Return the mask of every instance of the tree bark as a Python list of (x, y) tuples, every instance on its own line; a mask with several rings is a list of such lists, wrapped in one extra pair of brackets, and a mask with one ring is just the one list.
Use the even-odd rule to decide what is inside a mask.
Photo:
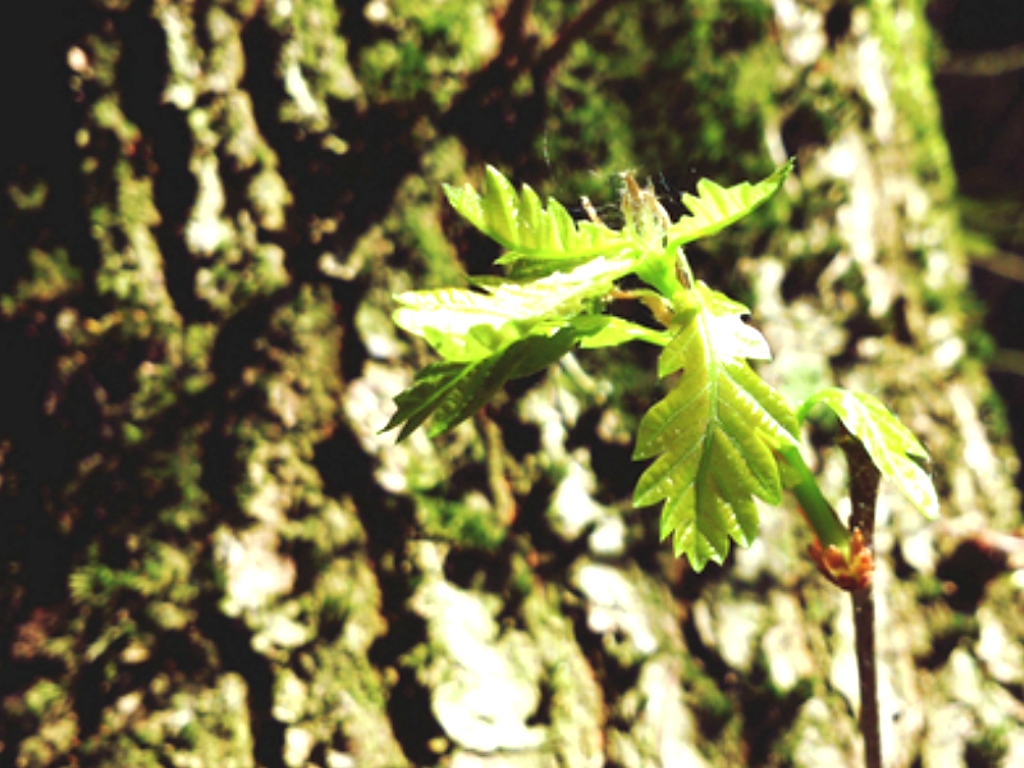
[[(657, 393), (652, 357), (643, 351), (578, 358), (518, 386), (447, 438), (380, 436), (393, 399), (427, 357), (389, 323), (392, 291), (457, 282), (463, 268), (483, 272), (496, 254), (446, 212), (439, 184), (479, 180), (486, 161), (572, 205), (581, 193), (611, 204), (618, 172), (631, 166), (676, 199), (702, 176), (737, 184), (796, 156), (799, 170), (770, 209), (689, 254), (700, 277), (748, 301), (777, 355), (761, 372), (794, 399), (833, 381), (880, 395), (930, 449), (944, 518), (929, 524), (883, 484), (876, 542), (882, 742), (886, 766), (1014, 765), (1024, 760), (1024, 622), (1019, 620), (1014, 529), (1020, 522), (1014, 458), (985, 374), (952, 195), (955, 186), (932, 86), (923, 0), (807, 3), (785, 0), (532, 4), (273, 1), (47, 0), (28, 5), (36, 23), (2, 31), (10, 87), (4, 102), (18, 140), (0, 149), (5, 231), (0, 301), (8, 393), (0, 407), (0, 644), (0, 765), (591, 767), (857, 765), (860, 747), (851, 607), (803, 555), (810, 538), (794, 504), (762, 510), (762, 538), (721, 567), (696, 576), (657, 541), (657, 511), (630, 508), (632, 428)], [(841, 453), (822, 447), (817, 458), (828, 494), (843, 495)]]

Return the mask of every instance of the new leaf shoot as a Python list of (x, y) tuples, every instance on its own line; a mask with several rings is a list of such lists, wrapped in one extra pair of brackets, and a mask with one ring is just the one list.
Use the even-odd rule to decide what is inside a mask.
[[(540, 371), (574, 349), (612, 346), (636, 340), (660, 346), (659, 377), (678, 376), (670, 391), (642, 417), (633, 458), (654, 460), (638, 481), (633, 500), (639, 506), (662, 503), (661, 537), (671, 537), (676, 555), (685, 554), (698, 572), (710, 561), (722, 564), (733, 541), (745, 546), (755, 539), (759, 522), (755, 499), (778, 504), (784, 483), (792, 485), (821, 541), (845, 556), (850, 535), (821, 494), (799, 454), (799, 420), (783, 397), (754, 372), (747, 360), (767, 360), (772, 355), (762, 334), (744, 321), (749, 309), (694, 279), (681, 245), (716, 233), (754, 211), (776, 193), (792, 169), (791, 161), (760, 182), (726, 188), (706, 179), (681, 199), (691, 213), (672, 223), (653, 193), (625, 174), (622, 204), (625, 226), (615, 231), (596, 218), (576, 223), (557, 200), (545, 203), (525, 184), (519, 193), (497, 169), (487, 167), (485, 189), (444, 187), (449, 203), (472, 225), (506, 249), (497, 262), (505, 268), (506, 278), (470, 278), (471, 287), (409, 292), (396, 295), (395, 323), (427, 341), (442, 359), (418, 372), (410, 388), (396, 398), (397, 409), (384, 430), (400, 427), (399, 440), (430, 419), (432, 437), (470, 417), (510, 380)], [(865, 447), (882, 474), (896, 482), (926, 515), (934, 516), (938, 505), (930, 479), (914, 458), (926, 457), (918, 441), (875, 399), (830, 388), (802, 406), (800, 419), (818, 402), (832, 408)], [(612, 298), (641, 300), (661, 327), (626, 320), (607, 312)], [(618, 281), (633, 274), (651, 288), (619, 291)]]
[(634, 459), (658, 457), (639, 479), (633, 499), (638, 507), (664, 501), (661, 524), (662, 539), (672, 535), (675, 555), (685, 554), (698, 572), (709, 560), (721, 564), (728, 553), (730, 539), (746, 547), (757, 536), (758, 516), (754, 496), (775, 504), (781, 500), (780, 474), (775, 451), (782, 445), (797, 441), (797, 421), (786, 401), (750, 368), (745, 359), (768, 357), (768, 347), (761, 334), (741, 320), (747, 308), (698, 283), (689, 309), (677, 315), (673, 338), (659, 357), (659, 376), (684, 371), (673, 390), (646, 413), (640, 424)]

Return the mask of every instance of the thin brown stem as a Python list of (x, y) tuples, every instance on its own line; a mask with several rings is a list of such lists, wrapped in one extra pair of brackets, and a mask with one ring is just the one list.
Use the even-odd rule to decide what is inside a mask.
[(858, 670), (860, 687), (861, 707), (859, 723), (865, 747), (865, 761), (867, 768), (882, 768), (880, 722), (878, 699), (875, 635), (874, 627), (875, 611), (872, 586), (850, 593), (853, 602)]
[(619, 0), (597, 0), (592, 5), (575, 18), (560, 29), (555, 40), (551, 45), (541, 56), (534, 71), (534, 76), (537, 82), (545, 82), (553, 71), (565, 56), (574, 42), (586, 36), (597, 24), (601, 19)]
[[(851, 592), (853, 602), (856, 646), (861, 701), (860, 724), (865, 750), (866, 768), (882, 768), (882, 762), (875, 626), (875, 608), (872, 584)], [(848, 435), (839, 441), (848, 461), (852, 508), (849, 528), (854, 531), (859, 530), (868, 551), (872, 550), (877, 498), (880, 474), (861, 443), (854, 437)]]
[(517, 59), (523, 52), (523, 44), (526, 19), (530, 12), (532, 0), (511, 0), (500, 23), (502, 34), (502, 45), (499, 58), (507, 62)]
[(669, 303), (657, 293), (647, 290), (624, 290), (616, 288), (610, 292), (609, 297), (616, 300), (638, 300), (648, 308), (656, 320), (666, 328), (670, 327), (675, 316)]

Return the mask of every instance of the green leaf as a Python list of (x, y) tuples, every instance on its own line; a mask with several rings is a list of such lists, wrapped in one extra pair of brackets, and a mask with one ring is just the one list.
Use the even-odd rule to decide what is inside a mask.
[(727, 188), (707, 179), (701, 179), (697, 186), (698, 195), (683, 194), (682, 201), (693, 215), (682, 217), (668, 229), (667, 236), (671, 249), (697, 239), (713, 235), (753, 212), (777, 192), (793, 168), (792, 160), (761, 181), (753, 185), (747, 182)]
[(506, 267), (509, 275), (518, 278), (534, 278), (574, 268), (600, 255), (620, 255), (625, 250), (634, 248), (628, 237), (599, 223), (584, 221), (577, 224), (563, 206), (554, 199), (548, 199), (546, 208), (534, 190), (525, 184), (518, 196), (513, 186), (495, 167), (487, 166), (485, 191), (482, 195), (468, 185), (458, 188), (445, 185), (444, 191), (452, 207), (481, 232), (502, 245), (508, 251), (496, 262)]
[(642, 341), (662, 347), (667, 345), (671, 337), (667, 331), (654, 329), (631, 322), (619, 317), (607, 315), (588, 315), (575, 318), (571, 324), (583, 334), (580, 345), (582, 348), (589, 349), (621, 345), (630, 341)]
[(801, 406), (797, 414), (801, 423), (812, 408), (820, 403), (831, 409), (840, 419), (847, 430), (860, 441), (882, 476), (894, 482), (917, 509), (930, 519), (937, 518), (939, 510), (938, 498), (930, 476), (918, 461), (926, 462), (929, 458), (928, 453), (914, 435), (877, 398), (865, 393), (857, 393), (834, 387), (829, 387), (809, 397)]
[(455, 288), (401, 293), (394, 298), (400, 307), (394, 313), (395, 323), (410, 333), (424, 337), (444, 359), (451, 361), (464, 362), (482, 359), (496, 352), (509, 343), (532, 334), (548, 335), (574, 317), (604, 308), (599, 304), (614, 286), (614, 282), (632, 269), (633, 263), (629, 259), (608, 260), (602, 256), (567, 272), (558, 272), (530, 282), (505, 282), (481, 285), (479, 290)]
[[(722, 358), (771, 360), (771, 352), (766, 339), (756, 328), (747, 324), (744, 320), (750, 313), (749, 308), (721, 293), (710, 288), (702, 281), (697, 281), (696, 292), (689, 292), (688, 297), (696, 297), (705, 311), (705, 319), (709, 326), (709, 333), (714, 340), (716, 354)], [(675, 366), (673, 370), (680, 369), (674, 357), (669, 356), (665, 360), (666, 364)]]
[(746, 308), (700, 284), (690, 294), (690, 305), (673, 324), (674, 335), (659, 359), (659, 375), (665, 376), (682, 369), (682, 375), (673, 390), (646, 413), (640, 424), (634, 459), (657, 458), (641, 476), (634, 493), (634, 503), (640, 507), (664, 501), (660, 527), (662, 539), (672, 535), (675, 555), (685, 554), (698, 572), (710, 561), (722, 563), (729, 552), (730, 539), (746, 547), (757, 534), (758, 517), (754, 496), (775, 504), (782, 498), (776, 448), (794, 442), (798, 427), (788, 403), (750, 368), (745, 357), (763, 356), (764, 350), (740, 327)]
[(433, 437), (451, 428), (475, 413), (509, 380), (530, 375), (542, 370), (573, 348), (582, 334), (577, 328), (565, 327), (548, 336), (530, 336), (516, 341), (490, 356), (470, 362), (444, 361), (429, 365), (417, 373), (411, 387), (395, 397), (397, 411), (381, 431), (387, 431), (402, 425), (398, 440), (403, 440), (429, 417), (433, 416), (429, 434)]

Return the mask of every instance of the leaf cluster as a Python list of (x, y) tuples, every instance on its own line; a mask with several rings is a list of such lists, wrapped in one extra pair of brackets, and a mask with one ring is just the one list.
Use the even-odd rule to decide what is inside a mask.
[[(419, 371), (410, 387), (396, 398), (397, 410), (384, 429), (400, 428), (401, 440), (429, 419), (432, 437), (456, 425), (484, 405), (507, 381), (539, 372), (574, 349), (617, 345), (636, 340), (661, 346), (658, 376), (674, 382), (667, 394), (642, 417), (633, 458), (652, 461), (634, 489), (637, 506), (662, 504), (661, 535), (699, 571), (710, 561), (723, 563), (733, 541), (745, 546), (755, 539), (759, 522), (756, 499), (778, 504), (784, 486), (793, 487), (812, 522), (819, 516), (824, 544), (846, 547), (846, 532), (820, 494), (799, 454), (799, 423), (817, 403), (833, 408), (853, 435), (862, 441), (883, 475), (894, 480), (927, 515), (938, 507), (929, 479), (913, 458), (927, 455), (911, 434), (876, 399), (835, 389), (823, 390), (795, 413), (783, 396), (758, 376), (748, 361), (770, 359), (771, 353), (762, 334), (746, 322), (748, 308), (694, 279), (682, 246), (715, 233), (750, 214), (778, 191), (792, 168), (791, 162), (757, 184), (745, 183), (726, 188), (708, 180), (699, 181), (696, 194), (681, 197), (689, 213), (673, 223), (652, 192), (625, 174), (622, 197), (623, 228), (611, 229), (595, 214), (577, 223), (555, 199), (544, 202), (525, 184), (519, 193), (497, 169), (487, 167), (485, 189), (444, 187), (450, 205), (477, 229), (503, 246), (504, 278), (475, 278), (465, 287), (397, 294), (395, 324), (430, 343), (441, 359)], [(650, 325), (631, 321), (608, 313), (611, 301), (637, 299), (653, 311)], [(618, 283), (631, 275), (647, 286), (624, 292)]]

